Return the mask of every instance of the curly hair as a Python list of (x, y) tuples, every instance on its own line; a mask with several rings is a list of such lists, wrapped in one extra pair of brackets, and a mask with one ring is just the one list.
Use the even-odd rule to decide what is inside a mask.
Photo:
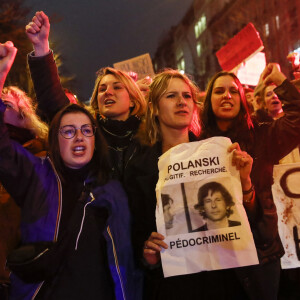
[(208, 195), (210, 190), (212, 194), (216, 192), (220, 192), (224, 199), (227, 207), (226, 212), (227, 217), (229, 217), (233, 212), (234, 211), (230, 208), (235, 205), (231, 195), (225, 187), (221, 184), (217, 182), (209, 182), (200, 187), (198, 193), (198, 203), (193, 207), (197, 210), (199, 210), (199, 214), (204, 218), (207, 218), (207, 216), (204, 209), (204, 197), (205, 199)]

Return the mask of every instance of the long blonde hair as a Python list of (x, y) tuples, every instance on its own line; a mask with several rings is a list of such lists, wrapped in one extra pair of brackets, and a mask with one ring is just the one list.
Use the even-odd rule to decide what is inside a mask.
[[(158, 114), (159, 110), (158, 108), (160, 99), (165, 92), (171, 79), (176, 78), (183, 80), (187, 84), (191, 90), (192, 98), (195, 104), (197, 103), (197, 95), (199, 91), (197, 87), (186, 75), (182, 74), (177, 70), (168, 69), (160, 73), (155, 76), (149, 90), (148, 99), (147, 97), (148, 102), (145, 119), (146, 142), (152, 145), (161, 140), (161, 132), (158, 118)], [(194, 110), (192, 121), (188, 129), (193, 132), (196, 136), (200, 136), (200, 126), (199, 117), (196, 104)]]
[(128, 92), (130, 98), (134, 103), (134, 107), (130, 114), (131, 115), (135, 115), (139, 117), (143, 116), (145, 112), (146, 106), (146, 101), (143, 95), (134, 81), (128, 74), (122, 71), (110, 67), (106, 67), (101, 69), (97, 72), (97, 76), (94, 87), (90, 102), (95, 114), (99, 114), (98, 99), (98, 93), (99, 85), (104, 76), (108, 75), (112, 75), (116, 77), (119, 81), (123, 83), (125, 87)]
[(9, 98), (9, 97), (13, 98), (16, 102), (19, 109), (20, 114), (25, 121), (25, 128), (31, 131), (34, 135), (43, 140), (47, 140), (48, 134), (48, 126), (40, 120), (36, 113), (34, 108), (32, 99), (22, 90), (15, 86), (8, 86), (2, 89), (2, 99), (4, 100)]

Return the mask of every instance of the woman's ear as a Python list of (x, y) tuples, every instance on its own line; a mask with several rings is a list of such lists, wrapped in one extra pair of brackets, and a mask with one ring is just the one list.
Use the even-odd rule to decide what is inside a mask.
[(135, 104), (133, 100), (130, 100), (130, 106), (128, 107), (132, 107), (130, 108), (135, 107)]

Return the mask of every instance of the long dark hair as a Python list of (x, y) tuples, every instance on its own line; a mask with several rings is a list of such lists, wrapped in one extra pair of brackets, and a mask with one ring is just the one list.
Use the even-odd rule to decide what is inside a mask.
[[(215, 74), (210, 81), (208, 85), (205, 99), (203, 109), (201, 115), (202, 128), (202, 132), (201, 137), (202, 139), (220, 135), (225, 136), (231, 138), (232, 142), (239, 142), (242, 149), (242, 144), (248, 144), (249, 140), (252, 136), (251, 132), (251, 128), (253, 128), (253, 124), (252, 122), (243, 88), (239, 80), (234, 73), (230, 72), (222, 71)], [(218, 127), (215, 115), (212, 108), (212, 104), (211, 100), (213, 89), (214, 84), (217, 79), (223, 76), (231, 76), (234, 80), (237, 85), (241, 101), (240, 110), (238, 114), (233, 121), (228, 132), (222, 132)]]
[(53, 162), (57, 172), (62, 181), (64, 181), (64, 163), (61, 157), (60, 152), (58, 136), (60, 127), (61, 120), (63, 116), (69, 113), (82, 113), (86, 115), (90, 120), (92, 125), (96, 127), (95, 138), (95, 149), (92, 160), (90, 173), (97, 178), (99, 184), (104, 184), (108, 181), (110, 169), (108, 161), (108, 150), (106, 142), (99, 129), (95, 120), (88, 110), (81, 105), (77, 104), (70, 104), (62, 109), (56, 114), (51, 123), (49, 133), (49, 155)]

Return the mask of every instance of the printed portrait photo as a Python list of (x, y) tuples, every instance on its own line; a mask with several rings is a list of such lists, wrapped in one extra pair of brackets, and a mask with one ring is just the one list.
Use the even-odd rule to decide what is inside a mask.
[(235, 200), (230, 192), (231, 183), (229, 178), (224, 178), (213, 181), (190, 182), (166, 186), (162, 189), (161, 200), (163, 209), (165, 226), (167, 235), (182, 234), (193, 232), (209, 230), (237, 226), (241, 225), (240, 219), (235, 208)]

